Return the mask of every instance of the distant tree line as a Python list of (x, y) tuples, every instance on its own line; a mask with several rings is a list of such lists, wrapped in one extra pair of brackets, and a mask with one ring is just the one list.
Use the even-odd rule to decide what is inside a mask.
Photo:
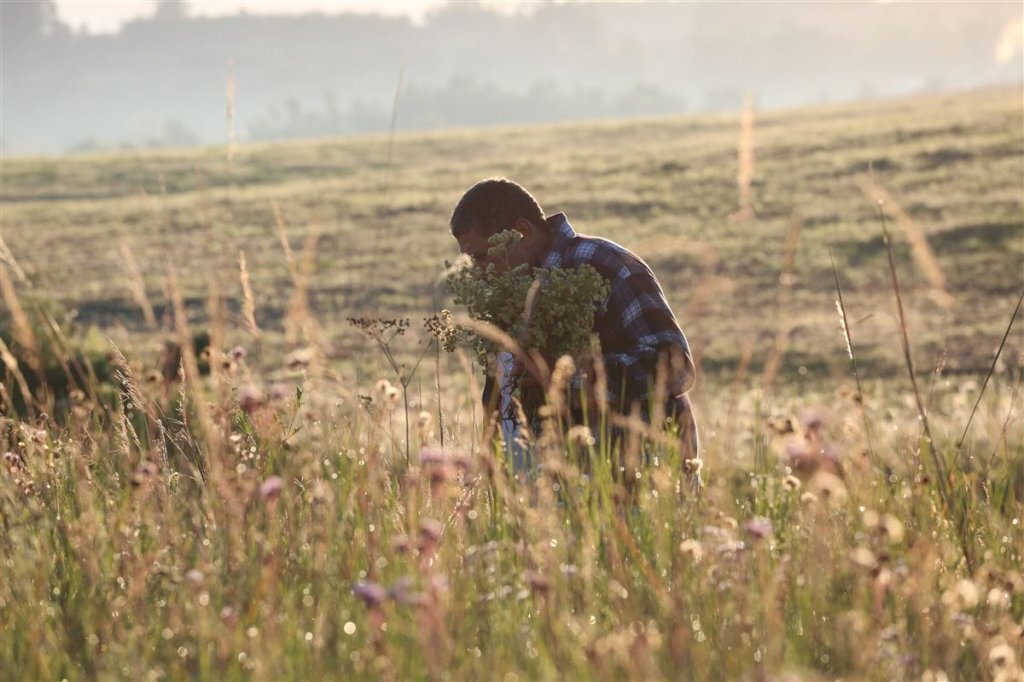
[(399, 72), (404, 72), (398, 123), (405, 130), (738, 109), (745, 93), (756, 93), (759, 104), (770, 107), (935, 89), (1022, 81), (1020, 54), (1008, 62), (995, 60), (997, 39), (1022, 12), (1014, 3), (665, 4), (545, 3), (526, 15), (505, 16), (476, 5), (454, 3), (428, 16), (423, 26), (401, 18), (346, 14), (338, 15), (195, 17), (182, 0), (162, 0), (152, 17), (129, 22), (117, 34), (93, 35), (60, 23), (53, 1), (0, 2), (2, 69), (2, 149), (11, 152), (54, 152), (128, 145), (222, 143), (226, 140), (225, 89), (231, 61), (236, 84), (235, 129), (242, 140), (387, 131)]

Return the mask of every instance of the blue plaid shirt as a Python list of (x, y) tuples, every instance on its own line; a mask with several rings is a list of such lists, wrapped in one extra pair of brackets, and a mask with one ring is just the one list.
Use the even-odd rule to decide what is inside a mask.
[[(608, 383), (609, 397), (619, 410), (626, 411), (634, 401), (640, 401), (646, 416), (649, 393), (654, 381), (660, 354), (676, 352), (685, 356), (684, 376), (671, 377), (669, 386), (676, 388), (677, 394), (668, 396), (668, 411), (680, 414), (690, 409), (683, 394), (693, 383), (692, 361), (687, 340), (679, 325), (653, 272), (639, 256), (613, 241), (577, 233), (562, 213), (548, 217), (547, 222), (553, 233), (552, 247), (539, 266), (545, 269), (572, 268), (586, 264), (595, 268), (611, 285), (605, 308), (597, 312), (593, 331), (599, 336)], [(576, 376), (573, 380), (574, 388), (581, 388), (584, 377)]]

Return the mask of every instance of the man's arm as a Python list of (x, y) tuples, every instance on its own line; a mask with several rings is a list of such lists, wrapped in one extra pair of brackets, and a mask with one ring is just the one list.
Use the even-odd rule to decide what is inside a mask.
[[(615, 330), (606, 335), (617, 338), (616, 348), (602, 355), (608, 386), (609, 400), (623, 410), (628, 410), (633, 402), (648, 400), (659, 369), (659, 363), (663, 363), (667, 395), (678, 395), (688, 390), (694, 383), (694, 371), (687, 340), (682, 332), (654, 275), (640, 260), (632, 267), (613, 279), (603, 320), (604, 325), (615, 325)], [(573, 389), (593, 388), (593, 372), (584, 368), (573, 377)]]

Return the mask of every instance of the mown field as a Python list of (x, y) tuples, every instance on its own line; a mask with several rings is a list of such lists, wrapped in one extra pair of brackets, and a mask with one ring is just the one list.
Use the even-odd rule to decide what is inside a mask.
[[(1020, 679), (1024, 654), (1024, 437), (1019, 390), (1024, 364), (1024, 321), (1009, 326), (1024, 287), (1024, 110), (1018, 88), (756, 113), (750, 216), (739, 211), (740, 114), (255, 145), (55, 158), (4, 158), (0, 204), (3, 245), (3, 470), (0, 474), (0, 670), (11, 679), (372, 679), (769, 679)], [(462, 355), (437, 354), (421, 321), (450, 302), (437, 277), (457, 249), (446, 228), (449, 212), (468, 185), (495, 174), (526, 184), (549, 213), (564, 211), (578, 230), (615, 239), (638, 252), (655, 269), (698, 357), (700, 376), (693, 394), (702, 430), (702, 461), (684, 463), (671, 439), (631, 424), (635, 439), (619, 454), (552, 420), (536, 445), (543, 465), (530, 483), (510, 479), (476, 402), (480, 375)], [(408, 331), (380, 345), (346, 321), (358, 317), (410, 320)], [(856, 373), (835, 306), (839, 279)], [(892, 240), (895, 291), (878, 199)], [(209, 336), (209, 348), (190, 350), (195, 335)], [(637, 467), (644, 439), (651, 461)]]

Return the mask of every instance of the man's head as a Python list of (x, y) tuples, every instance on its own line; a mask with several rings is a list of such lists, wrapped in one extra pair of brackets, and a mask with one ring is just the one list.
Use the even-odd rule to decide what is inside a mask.
[[(490, 178), (477, 183), (466, 192), (455, 207), (450, 223), (452, 233), (458, 241), (461, 252), (472, 257), (475, 263), (483, 267), (493, 263), (499, 271), (507, 267), (515, 267), (524, 263), (537, 264), (549, 246), (549, 233), (542, 209), (534, 197), (519, 184), (504, 178)], [(495, 234), (511, 229), (522, 235), (508, 251), (505, 258), (496, 259), (487, 254), (491, 246), (487, 240)]]

